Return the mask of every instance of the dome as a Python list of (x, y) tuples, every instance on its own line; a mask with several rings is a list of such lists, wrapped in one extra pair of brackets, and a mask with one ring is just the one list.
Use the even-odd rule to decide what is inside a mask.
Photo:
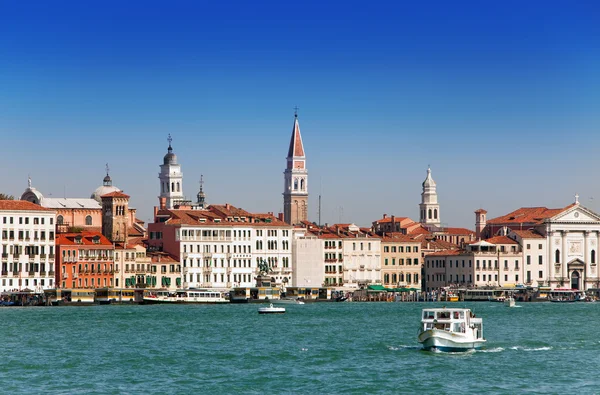
[(429, 167), (427, 171), (427, 176), (422, 185), (424, 188), (427, 187), (435, 187), (436, 185), (434, 181), (431, 176), (431, 170)]
[(172, 151), (172, 149), (169, 149), (169, 151), (164, 157), (164, 164), (166, 165), (173, 164), (177, 164), (177, 157)]
[(112, 181), (109, 175), (107, 174), (103, 180), (104, 185), (105, 184), (107, 184), (111, 185), (112, 183)]
[(101, 196), (113, 192), (121, 191), (120, 189), (114, 186), (107, 186), (103, 185), (99, 187), (92, 193), (91, 198), (94, 199), (100, 203), (102, 202)]

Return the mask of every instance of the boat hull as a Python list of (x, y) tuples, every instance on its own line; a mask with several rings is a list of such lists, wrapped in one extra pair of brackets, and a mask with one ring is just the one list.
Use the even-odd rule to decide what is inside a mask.
[(432, 329), (420, 333), (417, 340), (423, 345), (423, 349), (429, 351), (461, 352), (482, 348), (486, 341), (485, 339), (474, 339), (469, 336), (456, 333), (447, 332), (442, 330)]

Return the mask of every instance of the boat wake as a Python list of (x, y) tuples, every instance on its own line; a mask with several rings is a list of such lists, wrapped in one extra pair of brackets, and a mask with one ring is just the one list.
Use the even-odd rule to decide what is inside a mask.
[(510, 347), (511, 350), (520, 351), (548, 351), (553, 349), (554, 348), (550, 346), (536, 347), (532, 348), (519, 346), (513, 346), (515, 347)]
[(505, 348), (501, 347), (495, 347), (497, 348), (485, 349), (476, 350), (476, 352), (481, 353), (496, 353), (501, 352), (505, 350)]
[(423, 347), (419, 346), (400, 345), (398, 346), (387, 346), (387, 349), (390, 351), (395, 351), (414, 350), (419, 350)]

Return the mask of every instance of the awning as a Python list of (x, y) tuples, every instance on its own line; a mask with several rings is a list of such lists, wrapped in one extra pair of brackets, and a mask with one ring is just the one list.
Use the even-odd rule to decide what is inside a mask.
[(381, 292), (388, 291), (388, 289), (381, 285), (369, 285), (367, 289), (373, 291)]

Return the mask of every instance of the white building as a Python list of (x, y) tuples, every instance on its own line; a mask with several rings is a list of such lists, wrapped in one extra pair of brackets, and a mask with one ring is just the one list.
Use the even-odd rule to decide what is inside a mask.
[(184, 201), (183, 188), (183, 174), (181, 171), (181, 166), (177, 161), (177, 157), (174, 153), (171, 145), (172, 139), (169, 133), (168, 142), (169, 142), (168, 153), (164, 156), (163, 163), (160, 167), (159, 179), (160, 181), (160, 192), (159, 199), (162, 198), (166, 199), (166, 207), (170, 209), (174, 208), (176, 202)]
[(170, 210), (164, 208), (156, 211), (154, 224), (149, 224), (150, 239), (149, 244), (151, 248), (166, 252), (180, 260), (182, 268), (182, 282), (184, 288), (210, 287), (215, 288), (248, 287), (255, 286), (260, 265), (267, 265), (274, 284), (292, 286), (292, 227), (270, 214), (253, 214), (230, 205), (210, 205), (206, 210), (190, 209), (186, 207)]
[(338, 224), (321, 228), (304, 223), (307, 227), (305, 235), (298, 231), (293, 250), (296, 273), (295, 277), (301, 286), (330, 286), (354, 288), (371, 284), (381, 284), (381, 239), (368, 230), (360, 228), (353, 224)]
[(2, 269), (0, 277), (0, 291), (31, 289), (38, 292), (55, 287), (55, 212), (30, 202), (24, 201), (0, 201), (0, 242), (2, 250)]

